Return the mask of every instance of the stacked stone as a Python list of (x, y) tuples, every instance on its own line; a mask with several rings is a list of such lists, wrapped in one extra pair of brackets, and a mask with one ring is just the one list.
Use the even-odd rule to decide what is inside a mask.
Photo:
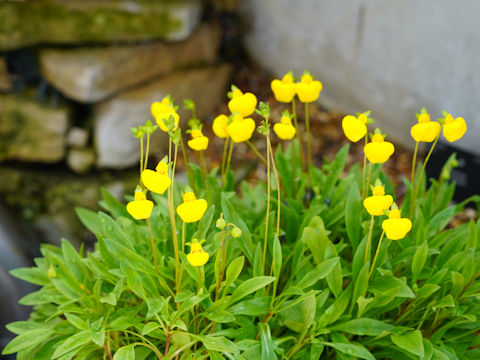
[[(85, 175), (82, 180), (87, 187), (92, 183), (98, 189), (99, 169), (131, 169), (140, 159), (138, 140), (131, 135), (130, 128), (151, 119), (150, 104), (170, 93), (180, 106), (180, 116), (185, 122), (188, 115), (182, 109), (182, 98), (192, 98), (197, 104), (197, 116), (203, 119), (214, 115), (216, 109), (224, 100), (231, 73), (231, 65), (217, 63), (221, 35), (218, 23), (201, 23), (202, 0), (68, 0), (46, 0), (24, 1), (7, 0), (0, 3), (0, 105), (0, 195), (10, 199), (17, 189), (12, 188), (13, 184), (25, 187), (26, 177), (33, 177), (43, 190), (31, 192), (35, 194), (43, 193), (38, 202), (49, 202), (38, 206), (51, 211), (53, 200), (44, 198), (48, 195), (64, 197), (65, 183), (79, 187), (79, 178), (56, 179), (54, 173), (65, 164), (74, 172)], [(18, 85), (14, 69), (15, 54), (26, 49), (34, 56), (40, 78), (33, 85), (47, 84), (58, 96), (52, 101), (46, 101), (39, 96), (40, 91), (30, 83)], [(26, 170), (25, 166), (17, 167), (19, 162), (55, 164), (53, 174), (40, 174), (35, 166)], [(57, 224), (67, 217), (75, 218), (72, 204), (65, 204), (70, 207), (68, 216), (62, 209), (54, 209), (57, 228), (67, 229), (71, 224)], [(160, 156), (165, 150), (166, 138), (157, 132), (152, 140), (153, 153)], [(88, 197), (88, 204), (79, 203), (92, 207), (92, 197)], [(96, 194), (93, 204), (99, 199)]]

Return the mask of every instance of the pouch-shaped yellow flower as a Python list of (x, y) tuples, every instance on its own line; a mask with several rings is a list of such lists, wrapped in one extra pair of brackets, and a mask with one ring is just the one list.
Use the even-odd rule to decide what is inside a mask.
[(454, 119), (450, 113), (445, 118), (443, 129), (443, 135), (449, 142), (453, 142), (461, 139), (467, 130), (467, 126), (465, 121), (462, 117), (458, 117)]
[(356, 142), (363, 138), (367, 132), (367, 128), (366, 124), (368, 120), (366, 114), (361, 114), (357, 117), (350, 115), (345, 116), (342, 121), (342, 127), (347, 138), (348, 139), (353, 142)]
[(146, 219), (150, 217), (154, 205), (152, 201), (146, 199), (145, 194), (141, 191), (135, 191), (134, 201), (129, 202), (126, 207), (128, 213), (134, 218), (138, 220), (142, 219)]
[(277, 101), (284, 103), (290, 103), (293, 99), (296, 93), (294, 80), (291, 74), (287, 74), (283, 76), (282, 80), (274, 79), (271, 83), (271, 88)]
[(288, 140), (292, 139), (295, 135), (296, 134), (296, 130), (294, 126), (292, 124), (291, 118), (287, 116), (282, 116), (280, 120), (280, 123), (276, 123), (273, 127), (273, 129), (276, 134), (279, 138), (284, 140)]
[(170, 99), (169, 97), (165, 97), (159, 102), (155, 102), (151, 104), (151, 113), (154, 118), (159, 114), (161, 113), (165, 113), (166, 112), (168, 107), (170, 107), (171, 103)]
[(232, 99), (229, 101), (228, 106), (229, 110), (233, 113), (237, 113), (244, 117), (251, 115), (254, 112), (257, 105), (257, 100), (256, 96), (252, 93), (248, 92), (244, 94), (241, 90), (237, 89), (232, 92)]
[(152, 192), (159, 194), (163, 194), (167, 188), (171, 185), (171, 180), (168, 175), (168, 165), (164, 162), (160, 161), (158, 164), (155, 171), (148, 169), (142, 171), (141, 178), (142, 182), (146, 188)]
[(385, 195), (384, 186), (375, 186), (373, 189), (373, 196), (367, 197), (363, 202), (364, 206), (369, 214), (375, 216), (380, 216), (384, 215), (385, 210), (389, 209), (393, 202), (393, 199), (391, 195)]
[(207, 209), (207, 204), (206, 200), (202, 199), (196, 199), (194, 192), (188, 192), (183, 195), (183, 203), (178, 206), (176, 210), (181, 219), (186, 223), (190, 223), (198, 221), (202, 218)]
[(388, 239), (393, 240), (398, 240), (403, 239), (406, 235), (412, 228), (412, 223), (410, 219), (406, 218), (401, 218), (400, 210), (396, 209), (391, 210), (389, 215), (389, 219), (382, 221), (382, 228), (385, 232)]
[(192, 139), (188, 141), (188, 144), (191, 149), (198, 151), (202, 151), (207, 149), (209, 143), (209, 139), (205, 136), (203, 134), (201, 130), (196, 129), (191, 132)]
[(297, 94), (300, 101), (304, 103), (308, 103), (316, 101), (318, 98), (323, 86), (321, 82), (313, 79), (311, 75), (307, 74), (302, 76), (300, 82), (296, 83), (295, 88)]
[(430, 117), (428, 113), (423, 113), (418, 116), (418, 123), (412, 126), (411, 131), (411, 135), (413, 139), (417, 142), (433, 142), (440, 132), (442, 126), (438, 122), (434, 121), (430, 121)]
[(173, 116), (174, 120), (174, 128), (170, 130), (175, 131), (178, 127), (179, 120), (179, 116), (178, 114), (173, 107), (167, 107), (166, 106), (165, 111), (156, 113), (155, 119), (160, 129), (165, 132), (168, 132), (169, 130), (165, 122), (167, 120), (172, 116)]
[(197, 267), (205, 265), (209, 258), (209, 254), (203, 250), (202, 245), (199, 243), (193, 243), (192, 245), (191, 243), (191, 248), (190, 252), (187, 256), (187, 261), (193, 266)]
[(240, 115), (236, 114), (233, 118), (231, 123), (227, 126), (227, 130), (228, 134), (236, 144), (242, 142), (249, 140), (252, 136), (255, 129), (255, 121), (251, 118), (244, 118)]
[(228, 118), (227, 116), (222, 114), (218, 116), (214, 119), (212, 127), (214, 132), (216, 136), (220, 138), (224, 138), (228, 137), (227, 127), (228, 125)]
[(394, 146), (391, 142), (384, 141), (383, 135), (379, 134), (375, 134), (372, 138), (372, 141), (364, 147), (364, 152), (367, 158), (370, 162), (375, 164), (384, 163), (389, 159), (394, 152)]

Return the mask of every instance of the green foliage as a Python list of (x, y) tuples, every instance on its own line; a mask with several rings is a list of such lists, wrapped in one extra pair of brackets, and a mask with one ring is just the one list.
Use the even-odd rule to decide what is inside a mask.
[[(19, 301), (35, 308), (29, 320), (8, 324), (8, 330), (18, 335), (3, 350), (4, 354), (17, 353), (17, 359), (101, 359), (110, 356), (115, 360), (132, 359), (190, 359), (198, 358), (228, 359), (478, 359), (480, 322), (479, 237), (480, 221), (449, 228), (449, 222), (466, 204), (450, 205), (455, 185), (435, 180), (428, 190), (422, 185), (411, 232), (400, 241), (385, 240), (374, 270), (369, 277), (370, 262), (363, 262), (370, 217), (363, 208), (360, 188), (362, 172), (357, 165), (345, 170), (349, 147), (344, 147), (331, 162), (325, 161), (322, 168), (311, 167), (313, 197), (304, 202), (304, 196), (309, 190), (309, 179), (298, 167), (295, 188), (291, 170), (292, 147), (284, 152), (278, 147), (275, 156), (282, 183), (280, 235), (274, 232), (277, 206), (276, 189), (272, 192), (265, 273), (262, 273), (262, 252), (265, 233), (266, 184), (240, 184), (241, 196), (221, 189), (214, 170), (204, 183), (199, 177), (195, 185), (209, 202), (209, 209), (201, 221), (186, 226), (187, 242), (194, 238), (205, 239), (203, 246), (210, 259), (200, 272), (186, 261), (182, 253), (183, 275), (180, 291), (176, 291), (173, 243), (165, 196), (153, 196), (158, 205), (152, 216), (152, 229), (158, 269), (154, 266), (148, 224), (130, 217), (122, 205), (104, 190), (101, 205), (108, 213), (77, 209), (77, 214), (85, 226), (96, 235), (98, 241), (91, 252), (78, 252), (64, 239), (60, 248), (45, 244), (35, 267), (12, 270), (12, 275), (42, 287)], [(380, 177), (388, 192), (394, 189), (379, 168), (374, 167), (372, 178)], [(373, 250), (377, 245), (381, 228), (378, 219), (373, 230)], [(227, 257), (223, 266), (221, 250), (227, 228)], [(228, 224), (234, 224), (240, 230), (234, 238)], [(217, 227), (221, 212), (226, 222)]]

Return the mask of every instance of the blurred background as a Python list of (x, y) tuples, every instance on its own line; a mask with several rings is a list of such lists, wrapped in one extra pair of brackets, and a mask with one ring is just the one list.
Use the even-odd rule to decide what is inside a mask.
[[(213, 137), (208, 126), (216, 115), (226, 112), (227, 92), (232, 82), (245, 91), (253, 91), (260, 100), (275, 103), (269, 88), (270, 81), (291, 70), (299, 77), (306, 68), (324, 84), (319, 103), (312, 110), (313, 147), (318, 165), (346, 143), (340, 125), (343, 114), (371, 110), (377, 124), (398, 146), (398, 153), (387, 169), (397, 183), (410, 172), (412, 143), (409, 130), (422, 106), (426, 107), (434, 118), (441, 117), (441, 110), (464, 117), (469, 127), (466, 137), (454, 144), (440, 143), (428, 172), (437, 174), (445, 158), (454, 150), (458, 152), (459, 166), (451, 176), (460, 185), (459, 198), (478, 192), (475, 179), (480, 172), (480, 122), (478, 95), (480, 91), (480, 25), (477, 20), (480, 9), (479, 0), (389, 0), (294, 0), (2, 0), (0, 4), (0, 350), (11, 335), (4, 330), (4, 324), (28, 316), (29, 309), (16, 305), (16, 301), (32, 288), (8, 275), (8, 270), (20, 266), (30, 266), (41, 242), (58, 244), (62, 236), (77, 244), (96, 240), (79, 223), (74, 210), (77, 206), (98, 209), (101, 186), (122, 200), (124, 193), (131, 193), (136, 185), (139, 152), (137, 140), (131, 135), (130, 128), (144, 123), (150, 116), (150, 105), (170, 92), (179, 106), (183, 98), (191, 98), (197, 103), (197, 114), (206, 124), (206, 133)], [(248, 177), (256, 168), (255, 157), (240, 146), (237, 154), (241, 159), (241, 177)], [(154, 136), (153, 159), (163, 157), (167, 139), (157, 132)], [(218, 163), (222, 144), (213, 140), (210, 149), (210, 167)], [(351, 162), (362, 157), (362, 146), (354, 146)], [(186, 123), (188, 115), (183, 109), (179, 114)], [(280, 105), (273, 115), (278, 117), (283, 109)], [(472, 210), (466, 217), (476, 217), (476, 212)]]

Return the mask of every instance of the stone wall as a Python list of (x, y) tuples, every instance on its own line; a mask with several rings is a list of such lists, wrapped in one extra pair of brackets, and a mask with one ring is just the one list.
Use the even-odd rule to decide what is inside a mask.
[[(196, 102), (198, 116), (207, 121), (213, 117), (218, 107), (223, 101), (230, 82), (233, 66), (219, 61), (219, 50), (222, 35), (219, 22), (212, 16), (202, 22), (202, 0), (68, 0), (0, 1), (0, 110), (0, 196), (15, 208), (53, 243), (66, 236), (73, 240), (85, 240), (89, 236), (81, 230), (74, 211), (75, 206), (97, 207), (101, 186), (107, 187), (119, 197), (135, 188), (139, 155), (138, 140), (131, 135), (130, 128), (143, 123), (150, 118), (150, 104), (169, 93), (177, 100), (182, 121), (186, 122), (187, 114), (182, 108), (182, 98), (191, 98)], [(152, 163), (164, 155), (167, 143), (158, 131), (152, 140)]]
[(280, 76), (291, 69), (297, 74), (307, 68), (325, 84), (320, 100), (330, 108), (353, 113), (370, 109), (379, 126), (392, 138), (408, 146), (413, 146), (408, 130), (415, 121), (415, 114), (424, 106), (436, 117), (440, 117), (443, 109), (466, 119), (469, 129), (465, 137), (455, 145), (480, 155), (480, 144), (476, 139), (480, 132), (480, 115), (477, 98), (480, 91), (480, 77), (478, 73), (480, 66), (480, 24), (477, 17), (480, 12), (480, 2), (476, 0), (451, 1), (447, 0), (428, 1), (424, 0), (343, 0), (329, 1), (307, 0), (246, 0), (241, 2), (243, 17), (250, 30), (245, 42), (251, 56), (265, 68)]

